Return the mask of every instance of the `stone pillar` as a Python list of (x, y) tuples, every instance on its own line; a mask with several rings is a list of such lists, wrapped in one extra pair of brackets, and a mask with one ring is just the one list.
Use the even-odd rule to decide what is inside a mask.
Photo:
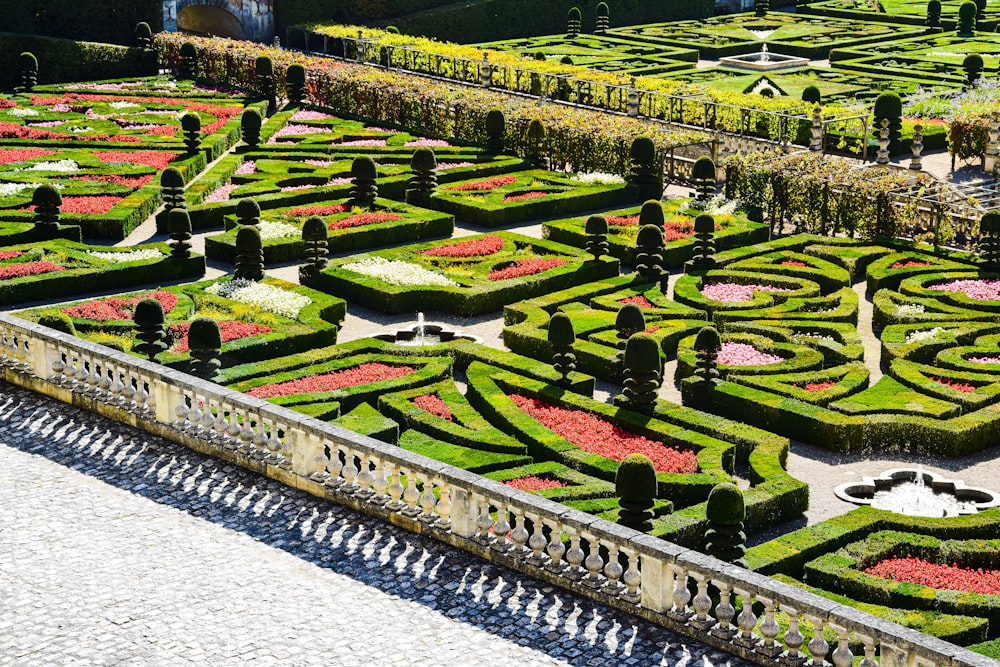
[(639, 96), (635, 84), (635, 78), (633, 77), (628, 88), (627, 101), (627, 115), (631, 117), (637, 117), (639, 114)]
[(480, 82), (483, 87), (488, 88), (492, 87), (493, 68), (488, 59), (488, 53), (484, 53), (482, 62), (480, 65)]
[(922, 171), (922, 161), (921, 154), (924, 148), (923, 139), (923, 126), (917, 123), (914, 128), (914, 133), (911, 146), (912, 154), (909, 166), (909, 170)]
[(988, 174), (993, 174), (997, 169), (1000, 156), (1000, 116), (993, 114), (990, 119), (987, 130), (988, 140), (984, 155), (983, 169)]
[(810, 129), (811, 135), (809, 151), (819, 152), (823, 151), (823, 133), (824, 129), (822, 123), (821, 112), (818, 104), (814, 109)]
[(876, 159), (876, 164), (883, 165), (888, 165), (890, 162), (889, 147), (890, 140), (889, 133), (889, 123), (888, 119), (882, 119), (880, 123), (880, 128), (878, 142), (878, 149)]

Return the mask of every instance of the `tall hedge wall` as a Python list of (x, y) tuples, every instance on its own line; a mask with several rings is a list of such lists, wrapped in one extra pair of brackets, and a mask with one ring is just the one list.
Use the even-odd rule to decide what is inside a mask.
[(135, 24), (141, 21), (149, 23), (154, 33), (162, 29), (163, 0), (0, 0), (0, 15), (3, 29), (10, 32), (43, 35), (73, 39), (127, 45), (132, 45)]
[(142, 71), (142, 50), (111, 44), (104, 44), (22, 34), (0, 33), (0, 90), (9, 90), (16, 84), (18, 73), (16, 62), (20, 53), (30, 51), (37, 57), (39, 64), (38, 82), (42, 84), (120, 78), (140, 75)]
[(278, 0), (275, 4), (275, 20), (278, 33), (284, 40), (284, 28), (301, 23), (330, 20), (351, 23), (366, 23), (414, 13), (453, 4), (455, 0)]

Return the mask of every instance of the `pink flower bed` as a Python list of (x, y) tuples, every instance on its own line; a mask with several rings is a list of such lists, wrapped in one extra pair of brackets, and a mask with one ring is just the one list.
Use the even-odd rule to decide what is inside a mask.
[(639, 452), (650, 458), (658, 472), (688, 474), (697, 472), (697, 456), (693, 451), (677, 449), (630, 432), (587, 411), (566, 409), (538, 399), (513, 394), (509, 397), (520, 409), (547, 428), (586, 452), (621, 462), (629, 454)]
[(891, 269), (898, 269), (920, 267), (930, 266), (931, 262), (925, 261), (907, 260), (905, 261), (898, 261), (891, 265)]
[(133, 317), (136, 305), (144, 298), (153, 298), (161, 304), (165, 313), (171, 312), (176, 306), (178, 299), (176, 294), (161, 290), (131, 297), (110, 297), (63, 308), (61, 312), (74, 319), (86, 319), (98, 321), (109, 321), (128, 320)]
[[(234, 173), (236, 175), (251, 175), (256, 173), (256, 162), (253, 160), (246, 160), (240, 165)], [(308, 160), (305, 162), (309, 162)]]
[(909, 556), (905, 558), (886, 559), (863, 571), (867, 574), (895, 581), (923, 585), (939, 590), (951, 590), (990, 595), (1000, 595), (1000, 570), (975, 569), (960, 567), (956, 565), (942, 565)]
[(930, 289), (958, 293), (965, 293), (969, 298), (977, 300), (996, 300), (1000, 299), (1000, 279), (962, 279), (936, 285)]
[(493, 234), (489, 234), (480, 238), (452, 244), (436, 246), (419, 252), (418, 254), (429, 256), (460, 258), (489, 256), (502, 250), (504, 243), (502, 238)]
[(310, 165), (322, 168), (326, 168), (331, 166), (335, 164), (335, 160), (328, 160), (308, 159), (303, 162)]
[(472, 166), (475, 164), (471, 162), (439, 162), (435, 170), (438, 171), (460, 168)]
[(304, 121), (312, 121), (332, 119), (334, 116), (317, 111), (309, 110), (297, 110), (290, 119), (291, 122)]
[(342, 146), (369, 147), (382, 147), (387, 146), (387, 141), (383, 139), (357, 139), (359, 140), (344, 141), (335, 145)]
[(446, 188), (446, 190), (453, 191), (472, 191), (474, 192), (491, 190), (516, 183), (518, 179), (517, 176), (500, 176), (478, 181), (464, 183)]
[(315, 134), (326, 133), (330, 131), (327, 127), (293, 124), (288, 124), (283, 127), (273, 134), (267, 143), (277, 143), (279, 139), (294, 136), (301, 136)]
[(834, 387), (836, 383), (832, 381), (822, 381), (824, 382), (808, 383), (800, 387), (805, 391), (814, 393), (821, 392)]
[(488, 277), (491, 281), (498, 281), (531, 275), (567, 264), (569, 262), (564, 259), (531, 259), (517, 260), (512, 264), (502, 269), (491, 271)]
[(449, 421), (453, 421), (453, 416), (452, 412), (444, 401), (436, 394), (424, 394), (413, 399), (412, 401), (416, 407)]
[(41, 157), (52, 155), (57, 151), (34, 148), (20, 149), (8, 148), (6, 149), (0, 149), (0, 164), (7, 164), (37, 159)]
[(101, 182), (132, 188), (138, 188), (149, 184), (153, 179), (155, 175), (151, 174), (131, 177), (111, 174), (109, 175), (84, 175), (70, 177), (74, 180)]
[[(222, 343), (271, 332), (270, 328), (259, 324), (236, 321), (218, 321)], [(188, 332), (191, 322), (183, 322), (170, 326), (169, 331), (176, 341), (171, 351), (178, 354), (189, 352)]]
[(50, 261), (43, 260), (32, 262), (0, 266), (0, 280), (16, 278), (65, 270), (65, 268)]
[(779, 263), (783, 266), (786, 266), (800, 268), (805, 268), (810, 266), (804, 262), (795, 260), (786, 260)]
[(282, 214), (286, 216), (326, 216), (346, 212), (350, 210), (350, 206), (346, 204), (335, 204), (333, 205), (325, 205), (307, 206), (290, 209)]
[(639, 306), (641, 308), (651, 308), (655, 307), (647, 298), (641, 295), (636, 295), (617, 300), (619, 304), (631, 304)]
[(507, 202), (520, 201), (542, 197), (552, 194), (551, 192), (539, 191), (532, 191), (530, 192), (513, 195), (508, 195), (504, 197), (503, 201)]
[(0, 261), (10, 260), (25, 254), (25, 251), (17, 250), (0, 250)]
[(761, 352), (750, 344), (733, 342), (726, 342), (722, 344), (717, 359), (718, 364), (737, 366), (759, 366), (777, 364), (786, 360), (782, 357)]
[(532, 475), (504, 482), (504, 484), (518, 490), (532, 492), (565, 487), (566, 484), (558, 480), (552, 480), (539, 477)]
[(363, 213), (354, 215), (329, 223), (328, 228), (331, 230), (342, 229), (394, 221), (403, 219), (402, 215), (392, 213), (380, 212), (375, 212), (371, 213)]
[(451, 145), (448, 141), (437, 139), (421, 138), (416, 140), (404, 143), (404, 147), (450, 147)]
[(609, 216), (606, 218), (609, 226), (634, 226), (638, 225), (639, 219), (639, 214), (626, 216)]
[(372, 362), (343, 370), (280, 383), (256, 387), (247, 392), (251, 396), (265, 399), (280, 396), (296, 395), (306, 393), (330, 391), (404, 377), (416, 371), (408, 366), (392, 366), (376, 362)]
[(1000, 356), (985, 356), (983, 357), (973, 357), (968, 359), (969, 362), (979, 364), (1000, 364)]
[(229, 201), (232, 191), (236, 189), (238, 185), (231, 183), (227, 183), (217, 188), (207, 195), (203, 201), (203, 203), (215, 203)]
[(955, 390), (956, 391), (962, 393), (970, 393), (975, 392), (977, 388), (973, 385), (943, 378), (930, 377), (931, 380), (937, 383)]
[(179, 156), (179, 154), (169, 152), (153, 151), (132, 151), (128, 152), (120, 151), (99, 151), (94, 153), (95, 157), (105, 163), (124, 162), (148, 166), (160, 170), (166, 168), (170, 162)]
[(789, 290), (768, 285), (727, 283), (715, 283), (703, 286), (701, 292), (703, 296), (714, 301), (730, 303), (737, 302), (744, 302), (752, 300), (756, 291), (770, 292), (785, 292)]
[(664, 229), (664, 242), (667, 243), (684, 239), (694, 235), (694, 223), (690, 220), (666, 222)]
[(122, 201), (123, 197), (107, 196), (68, 196), (62, 198), (61, 212), (65, 213), (86, 214), (102, 214), (107, 213), (113, 209), (118, 203)]

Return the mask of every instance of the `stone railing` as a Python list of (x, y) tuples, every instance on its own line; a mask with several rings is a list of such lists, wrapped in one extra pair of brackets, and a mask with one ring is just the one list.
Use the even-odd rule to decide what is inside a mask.
[[(825, 665), (852, 667), (852, 644), (862, 647), (861, 667), (951, 667), (996, 665), (990, 659), (735, 566), (472, 474), (153, 363), (32, 324), (7, 314), (0, 314), (0, 362), (5, 380), (169, 438), (338, 503), (344, 504), (658, 623), (702, 642), (762, 664)], [(832, 648), (818, 631), (808, 646), (808, 659), (799, 625), (806, 618), (818, 630), (830, 628), (838, 639)], [(788, 629), (779, 642), (778, 612), (788, 614)]]

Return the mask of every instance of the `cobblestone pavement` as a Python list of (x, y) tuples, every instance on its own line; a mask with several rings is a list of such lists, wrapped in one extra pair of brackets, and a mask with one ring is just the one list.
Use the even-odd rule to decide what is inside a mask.
[(164, 440), (0, 382), (0, 660), (0, 665), (423, 665), (660, 665), (697, 667), (747, 664), (654, 626), (340, 506), (333, 505)]

